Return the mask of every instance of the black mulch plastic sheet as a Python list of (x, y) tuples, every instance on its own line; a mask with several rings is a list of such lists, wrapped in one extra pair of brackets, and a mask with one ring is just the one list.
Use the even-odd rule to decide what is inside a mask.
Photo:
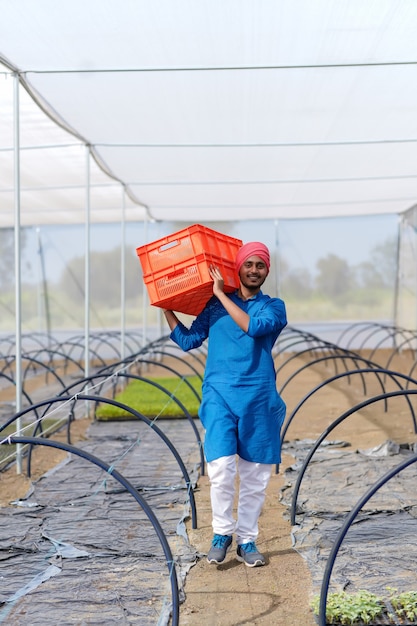
[[(15, 502), (13, 508), (0, 508), (0, 624), (14, 625), (77, 624), (137, 624), (141, 626), (169, 623), (172, 599), (168, 565), (158, 536), (139, 504), (111, 475), (72, 453), (66, 460), (35, 482), (24, 500)], [(181, 599), (183, 595), (182, 584), (189, 569), (199, 557), (188, 541), (184, 521), (191, 516), (188, 492), (177, 461), (158, 435), (143, 422), (128, 421), (91, 424), (87, 440), (76, 445), (111, 465), (137, 488), (152, 508), (167, 537), (174, 557)], [(158, 427), (169, 437), (181, 456), (193, 484), (197, 481), (200, 457), (199, 446), (190, 423), (185, 419), (158, 421)]]
[[(417, 590), (417, 468), (415, 462), (386, 483), (366, 504), (345, 536), (334, 565), (328, 592), (345, 590), (354, 592), (363, 588), (383, 597), (389, 596), (388, 586), (401, 591)], [(413, 444), (399, 445), (389, 441), (371, 450), (354, 451), (343, 442), (325, 442), (315, 454), (305, 473), (299, 492), (296, 523), (292, 529), (294, 547), (305, 559), (311, 573), (314, 593), (319, 593), (328, 556), (346, 516), (371, 486), (387, 472), (404, 460), (404, 456), (414, 453)], [(313, 442), (304, 440), (285, 444), (285, 450), (300, 460), (286, 471), (287, 486), (282, 491), (282, 501), (291, 506), (292, 491), (300, 466)]]

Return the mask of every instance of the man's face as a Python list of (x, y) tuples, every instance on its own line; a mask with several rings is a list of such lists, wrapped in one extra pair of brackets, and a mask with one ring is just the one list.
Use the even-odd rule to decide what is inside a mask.
[(244, 262), (239, 271), (239, 277), (243, 286), (250, 290), (257, 291), (262, 286), (268, 274), (268, 268), (264, 261), (258, 256), (255, 255), (250, 257)]

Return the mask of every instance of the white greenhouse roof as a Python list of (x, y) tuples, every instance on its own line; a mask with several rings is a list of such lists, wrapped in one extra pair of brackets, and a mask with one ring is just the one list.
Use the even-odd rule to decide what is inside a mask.
[[(331, 0), (70, 0), (0, 0), (0, 193), (0, 227), (13, 225), (16, 202), (16, 104), (19, 100), (21, 224), (72, 223), (84, 221), (87, 203), (92, 222), (119, 221), (123, 210), (127, 220), (155, 219), (191, 222), (254, 219), (294, 219), (336, 216), (403, 213), (417, 201), (417, 3), (413, 0)], [(20, 96), (16, 99), (15, 74), (21, 79)]]

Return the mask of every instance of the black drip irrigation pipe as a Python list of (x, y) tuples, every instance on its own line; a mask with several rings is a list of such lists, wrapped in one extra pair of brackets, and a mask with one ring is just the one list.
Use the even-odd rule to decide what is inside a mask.
[[(157, 360), (142, 358), (136, 358), (132, 361), (130, 357), (122, 361), (108, 365), (97, 372), (98, 375), (108, 372), (107, 376), (115, 376), (118, 372), (113, 372), (117, 367), (124, 366), (127, 368), (137, 365), (146, 364), (156, 367), (162, 368), (174, 374), (185, 383), (196, 397), (199, 402), (201, 402), (201, 397), (189, 381), (187, 376), (180, 374), (178, 370), (164, 363)], [(200, 380), (201, 380), (201, 376), (197, 376)]]
[[(35, 359), (23, 353), (22, 356), (22, 360), (28, 360), (29, 362), (24, 371), (23, 374), (24, 381), (29, 368), (34, 364), (39, 365), (39, 369), (34, 368), (37, 374), (46, 373), (46, 377), (50, 373), (61, 386), (63, 388), (65, 387), (65, 383), (52, 367), (47, 366), (44, 362)], [(9, 367), (12, 375), (11, 364), (16, 361), (16, 356), (8, 357), (10, 360), (0, 372), (5, 372), (6, 367)]]
[[(0, 372), (0, 378), (4, 378), (14, 386), (16, 385), (16, 382), (13, 377), (6, 374), (2, 372)], [(22, 387), (22, 394), (25, 398), (30, 406), (31, 405), (34, 404), (33, 403), (30, 397), (26, 391)]]
[[(393, 326), (392, 331), (389, 335), (389, 338), (393, 337), (393, 346), (392, 350), (396, 349), (397, 338), (399, 335), (404, 338), (404, 334), (413, 332), (412, 331), (402, 330), (401, 330)], [(374, 354), (383, 346), (385, 339), (381, 339), (374, 347), (372, 351), (369, 356), (373, 359)], [(403, 341), (408, 341), (415, 338), (415, 333), (410, 338)]]
[[(111, 373), (102, 373), (100, 371), (89, 376), (77, 379), (68, 385), (61, 391), (56, 396), (61, 396), (70, 394), (74, 394), (86, 392), (92, 392), (99, 388), (100, 392), (96, 395), (100, 395), (102, 388), (106, 382), (112, 382), (114, 387), (116, 387), (116, 382), (115, 375)], [(95, 384), (98, 379), (102, 379), (102, 382), (99, 384)], [(94, 388), (88, 388), (91, 382), (94, 386)], [(81, 387), (78, 392), (74, 391), (77, 387)], [(114, 389), (112, 393), (115, 393)]]
[(353, 523), (361, 509), (376, 492), (392, 478), (410, 465), (417, 461), (417, 454), (414, 455), (400, 463), (399, 465), (389, 471), (374, 483), (351, 510), (344, 522), (336, 538), (328, 557), (322, 583), (320, 596), (319, 613), (319, 626), (326, 626), (326, 612), (327, 598), (330, 579), (333, 568), (339, 549), (348, 530)]
[[(97, 342), (97, 346), (96, 348), (97, 352), (99, 352), (103, 344), (108, 348), (109, 348), (114, 351), (115, 355), (114, 359), (115, 358), (121, 359), (121, 354), (118, 348), (110, 341), (103, 335), (98, 335), (97, 339), (96, 337)], [(102, 361), (105, 359), (101, 359)], [(107, 357), (110, 358), (112, 357)]]
[(185, 417), (191, 425), (195, 435), (199, 449), (200, 455), (200, 464), (201, 474), (205, 476), (205, 461), (204, 457), (203, 446), (199, 432), (190, 413), (182, 403), (176, 396), (164, 387), (156, 382), (147, 378), (132, 374), (127, 374), (123, 372), (117, 372), (115, 376), (122, 378), (137, 380), (153, 386), (170, 397), (183, 412)]
[(45, 400), (23, 410), (13, 416), (5, 423), (0, 426), (0, 432), (20, 417), (29, 412), (45, 405), (51, 405), (58, 402), (67, 403), (74, 403), (79, 400), (86, 400), (96, 402), (101, 402), (116, 406), (133, 415), (148, 425), (164, 442), (171, 451), (177, 462), (180, 468), (187, 487), (187, 493), (189, 497), (192, 516), (192, 528), (197, 529), (197, 514), (194, 493), (189, 475), (180, 455), (170, 440), (156, 424), (134, 409), (117, 401), (104, 397), (81, 394), (80, 395), (69, 397), (57, 397)]
[[(367, 336), (363, 340), (360, 346), (357, 348), (359, 351), (365, 348), (369, 343), (372, 337), (379, 334), (383, 331), (387, 335), (383, 339), (378, 341), (377, 346), (378, 346), (377, 350), (384, 347), (384, 342), (392, 338), (394, 340), (390, 343), (394, 344), (391, 346), (389, 346), (389, 350), (395, 348), (396, 338), (396, 333), (389, 333), (389, 327), (382, 327), (380, 326), (375, 329)], [(402, 334), (404, 332), (397, 328), (397, 333)], [(371, 354), (374, 355), (376, 350), (374, 348)]]
[[(295, 377), (308, 368), (326, 361), (332, 361), (336, 363), (338, 360), (342, 360), (345, 367), (345, 372), (348, 376), (356, 372), (361, 372), (357, 362), (361, 362), (370, 367), (374, 368), (375, 370), (380, 369), (380, 366), (374, 362), (354, 354), (355, 353), (349, 353), (346, 355), (340, 354), (336, 355), (332, 354), (317, 358), (303, 365), (290, 376), (278, 392), (281, 394), (285, 388)], [(356, 366), (355, 370), (348, 369), (345, 360), (354, 360)], [(365, 377), (361, 375), (362, 383), (365, 394), (366, 392)], [(335, 365), (336, 375), (338, 374), (336, 366)], [(381, 382), (380, 380), (381, 386), (383, 386)]]
[[(185, 417), (190, 424), (195, 435), (199, 449), (200, 457), (200, 467), (201, 475), (205, 476), (205, 461), (203, 449), (203, 444), (201, 440), (200, 434), (194, 422), (193, 418), (187, 409), (175, 395), (163, 386), (150, 379), (136, 375), (119, 371), (112, 374), (98, 373), (89, 377), (82, 379), (76, 381), (64, 389), (59, 395), (66, 393), (69, 393), (72, 388), (77, 386), (102, 377), (104, 378), (103, 385), (111, 377), (114, 382), (118, 378), (135, 379), (153, 386), (157, 388), (175, 402), (182, 411)], [(189, 388), (194, 391), (193, 388), (187, 380), (178, 374), (180, 380), (188, 384)], [(71, 419), (68, 422), (68, 432), (67, 441), (70, 442), (70, 429)], [(195, 392), (197, 399), (200, 400), (199, 396)]]
[[(295, 416), (304, 403), (319, 390), (328, 384), (344, 377), (349, 377), (356, 373), (374, 372), (374, 368), (366, 368), (368, 369), (355, 370), (342, 372), (324, 381), (311, 390), (310, 392), (303, 397), (293, 410), (284, 424), (280, 436), (280, 445), (282, 446), (289, 427), (293, 421)], [(279, 474), (279, 464), (276, 464), (274, 473)], [(383, 384), (377, 376), (384, 392), (386, 391)], [(364, 387), (365, 387), (365, 381), (363, 380)], [(363, 392), (366, 393), (366, 387)]]
[(135, 360), (134, 364), (146, 364), (151, 365), (155, 367), (160, 367), (174, 374), (184, 382), (189, 388), (199, 402), (201, 402), (201, 398), (200, 394), (196, 391), (186, 376), (181, 375), (178, 371), (171, 367), (167, 365), (156, 360), (146, 359), (143, 358)]
[[(403, 388), (397, 378), (401, 378), (409, 382), (417, 384), (417, 380), (397, 372), (387, 370), (383, 368), (371, 367), (370, 368), (366, 368), (344, 372), (334, 376), (322, 382), (302, 398), (302, 400), (298, 403), (289, 416), (282, 429), (281, 434), (281, 446), (283, 445), (285, 436), (289, 427), (298, 411), (307, 400), (319, 390), (328, 384), (344, 377), (349, 377), (357, 373), (361, 374), (368, 373), (375, 373), (384, 393), (386, 393), (383, 382), (379, 378), (378, 373), (387, 374), (402, 390)], [(417, 425), (414, 408), (408, 396), (406, 399), (412, 416), (415, 432), (417, 432)], [(277, 464), (275, 470), (277, 475), (279, 472), (279, 464)], [(385, 401), (385, 411), (387, 411), (387, 404)]]
[(348, 351), (346, 351), (333, 345), (320, 344), (322, 345), (308, 347), (303, 350), (292, 353), (276, 370), (276, 379), (287, 364), (294, 360), (299, 358), (306, 354), (316, 351), (320, 350), (323, 355), (327, 352), (336, 353), (340, 354), (341, 352), (344, 354)]
[[(371, 337), (375, 331), (373, 329), (384, 330), (388, 331), (393, 328), (393, 326), (379, 323), (377, 322), (354, 322), (346, 327), (339, 336), (336, 343), (341, 345), (343, 340), (347, 334), (353, 332), (353, 333), (344, 347), (349, 348), (353, 341), (361, 334), (369, 329), (372, 329), (371, 334), (368, 336)], [(362, 348), (365, 341), (366, 343), (366, 337), (362, 344)]]
[[(69, 363), (75, 366), (80, 371), (84, 374), (84, 369), (80, 362), (72, 357), (68, 354), (61, 352), (56, 348), (48, 349), (44, 348), (41, 350), (35, 350), (23, 354), (27, 358), (33, 354), (40, 361), (43, 353), (45, 353), (47, 357), (49, 367), (53, 368), (55, 360), (61, 358), (64, 360), (64, 364), (63, 368), (65, 375), (68, 368)], [(30, 368), (28, 365), (26, 369)]]
[[(332, 353), (325, 354), (322, 356), (315, 357), (308, 362), (299, 367), (296, 371), (291, 374), (279, 390), (281, 394), (288, 384), (301, 372), (307, 368), (319, 363), (322, 363), (326, 361), (332, 361), (335, 366), (335, 374), (339, 373), (337, 365), (338, 361), (342, 361), (344, 367), (344, 371), (348, 372), (350, 371), (345, 361), (354, 361), (357, 369), (358, 367), (356, 361), (360, 361), (370, 366), (380, 367), (379, 365), (351, 351), (339, 350), (337, 354), (333, 349)], [(302, 353), (297, 353), (300, 355), (309, 351), (308, 349)], [(365, 389), (364, 378), (362, 381)]]
[[(202, 376), (198, 370), (193, 365), (182, 356), (177, 355), (177, 354), (165, 351), (159, 350), (152, 350), (147, 351), (147, 356), (152, 356), (156, 354), (160, 354), (162, 356), (168, 357), (179, 360), (184, 365), (189, 368), (192, 372), (202, 380)], [(198, 363), (204, 370), (204, 365), (198, 357), (194, 354), (189, 353)], [(143, 355), (143, 351), (141, 354)]]
[[(369, 330), (369, 335), (365, 336), (365, 338), (360, 340), (361, 341), (360, 346), (356, 348), (358, 350), (363, 349), (373, 335), (382, 331), (387, 333), (393, 327), (373, 322), (369, 322), (365, 323), (361, 322), (358, 323), (354, 323), (346, 328), (342, 332), (337, 341), (338, 345), (342, 345), (342, 341), (348, 333), (352, 332), (351, 336), (347, 340), (344, 347), (350, 349), (351, 345), (358, 340), (359, 336)], [(384, 340), (388, 338), (385, 336)]]
[(179, 623), (179, 594), (177, 576), (172, 553), (169, 544), (157, 518), (151, 508), (146, 501), (126, 478), (111, 466), (92, 454), (77, 448), (71, 445), (42, 438), (20, 437), (9, 437), (5, 443), (9, 444), (19, 444), (42, 445), (60, 449), (80, 457), (92, 463), (105, 471), (119, 482), (134, 498), (143, 510), (152, 524), (157, 534), (164, 552), (168, 568), (171, 585), (172, 603), (172, 626), (177, 626)]
[(407, 344), (410, 344), (409, 349), (408, 347), (409, 350), (414, 352), (415, 350), (411, 345), (411, 342), (415, 342), (416, 338), (416, 334), (413, 335), (413, 336), (405, 340), (397, 346), (390, 356), (386, 364), (386, 367), (389, 367), (393, 359), (398, 353), (402, 351)]
[[(357, 411), (381, 400), (385, 400), (392, 397), (413, 395), (417, 394), (417, 389), (412, 390), (406, 389), (387, 393), (371, 398), (361, 403), (356, 405), (344, 413), (331, 423), (319, 437), (309, 451), (300, 469), (294, 488), (292, 497), (291, 514), (291, 524), (294, 525), (296, 520), (296, 516), (297, 500), (302, 480), (309, 463), (320, 445), (331, 431), (348, 417)], [(417, 433), (417, 425), (414, 417), (413, 421), (414, 427), (414, 432)]]
[(284, 329), (277, 339), (274, 345), (280, 348), (276, 350), (276, 354), (280, 354), (288, 352), (291, 352), (290, 348), (295, 344), (302, 343), (317, 343), (322, 344), (324, 340), (319, 339), (315, 336), (303, 331), (299, 330), (287, 331), (287, 329)]
[[(339, 379), (352, 376), (356, 374), (372, 373), (377, 374), (379, 373), (388, 375), (398, 386), (401, 390), (403, 388), (397, 378), (401, 378), (412, 383), (417, 384), (417, 380), (401, 373), (388, 370), (384, 368), (370, 367), (368, 368), (364, 368), (343, 372), (328, 379), (327, 379), (318, 385), (302, 398), (302, 399), (292, 411), (281, 432), (281, 445), (283, 442), (287, 431), (295, 416), (301, 407), (312, 395), (325, 386)], [(408, 402), (411, 413), (414, 417), (414, 423), (415, 421), (415, 413), (411, 403)], [(383, 393), (385, 393), (384, 384), (377, 375), (377, 378), (382, 388)]]

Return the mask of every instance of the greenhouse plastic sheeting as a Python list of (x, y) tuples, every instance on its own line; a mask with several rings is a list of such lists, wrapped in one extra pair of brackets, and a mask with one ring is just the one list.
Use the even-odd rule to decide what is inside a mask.
[[(417, 4), (412, 0), (371, 3), (360, 0), (299, 0), (287, 3), (268, 0), (193, 1), (99, 0), (60, 2), (53, 0), (0, 0), (0, 61), (5, 65), (0, 80), (0, 171), (0, 226), (13, 225), (14, 179), (14, 75), (21, 81), (21, 217), (24, 224), (83, 222), (84, 187), (88, 178), (85, 145), (92, 156), (90, 166), (100, 165), (109, 176), (105, 182), (95, 171), (91, 178), (91, 218), (96, 221), (120, 221), (122, 191), (129, 206), (128, 219), (143, 219), (146, 214), (156, 220), (192, 222), (255, 219), (291, 219), (404, 212), (415, 203), (417, 77)], [(51, 127), (44, 111), (59, 124), (65, 138)], [(38, 112), (30, 108), (22, 88), (34, 98)]]
[[(94, 624), (163, 624), (168, 622), (171, 605), (171, 591), (168, 567), (159, 539), (143, 510), (130, 494), (110, 475), (75, 455), (71, 456), (35, 482), (31, 491), (26, 498), (16, 502), (14, 507), (0, 510), (0, 609), (0, 621), (12, 625), (24, 622), (32, 625), (85, 623)], [(198, 557), (183, 532), (183, 520), (189, 516), (188, 496), (179, 466), (170, 452), (153, 430), (141, 422), (94, 423), (89, 430), (90, 441), (79, 444), (80, 448), (111, 464), (141, 492), (160, 522), (178, 564), (177, 573), (181, 593), (181, 582)], [(164, 420), (158, 424), (180, 453), (193, 481), (193, 471), (199, 459), (199, 449), (194, 432), (187, 420)]]
[[(330, 589), (354, 591), (365, 589), (385, 596), (387, 585), (403, 590), (414, 590), (416, 585), (415, 564), (417, 560), (417, 501), (415, 490), (417, 467), (413, 464), (388, 482), (365, 505), (348, 531), (338, 553), (330, 582)], [(329, 553), (346, 516), (358, 501), (375, 482), (412, 452), (412, 445), (401, 446), (389, 441), (374, 449), (353, 452), (342, 442), (328, 442), (316, 452), (304, 475), (299, 494), (298, 504), (303, 513), (297, 516), (296, 523), (292, 529), (294, 547), (306, 561), (311, 574), (314, 592), (319, 593)], [(283, 502), (290, 506), (292, 489), (302, 460), (313, 442), (306, 440), (285, 444), (285, 451), (299, 458), (298, 462), (286, 471), (287, 486), (282, 493)]]

